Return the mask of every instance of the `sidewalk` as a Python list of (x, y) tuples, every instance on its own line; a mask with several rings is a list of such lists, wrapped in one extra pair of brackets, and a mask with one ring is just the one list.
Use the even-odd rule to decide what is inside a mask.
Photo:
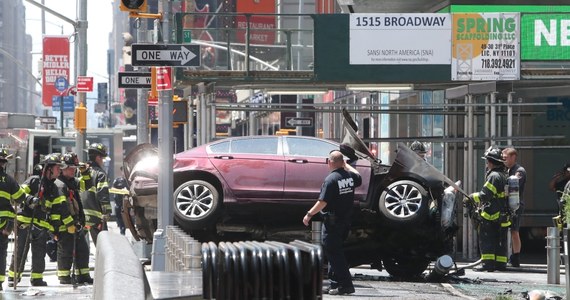
[[(57, 275), (57, 262), (51, 262), (48, 256), (45, 257), (46, 267), (44, 274), (44, 280), (49, 285), (45, 287), (34, 287), (30, 285), (31, 250), (26, 261), (24, 272), (21, 281), (18, 283), (16, 291), (13, 287), (8, 287), (7, 280), (2, 286), (3, 290), (0, 294), (0, 299), (27, 299), (31, 296), (41, 297), (53, 299), (89, 299), (93, 299), (93, 285), (79, 285), (75, 288), (71, 285), (64, 285), (60, 284)], [(90, 240), (90, 247), (89, 264), (91, 271), (91, 276), (94, 277), (95, 256), (96, 248)], [(13, 241), (10, 241), (8, 247), (7, 264), (7, 268), (9, 267), (14, 245)], [(119, 232), (115, 222), (109, 222), (109, 230)]]

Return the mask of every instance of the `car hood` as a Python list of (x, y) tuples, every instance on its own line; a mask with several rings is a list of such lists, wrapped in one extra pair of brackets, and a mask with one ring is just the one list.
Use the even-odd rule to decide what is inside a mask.
[(347, 144), (357, 151), (363, 154), (369, 158), (375, 161), (375, 156), (370, 151), (363, 141), (359, 137), (356, 132), (358, 131), (358, 127), (346, 109), (342, 109), (343, 121), (343, 125), (345, 129), (345, 135), (342, 142), (343, 144)]
[(139, 144), (131, 150), (123, 160), (123, 171), (125, 177), (130, 183), (135, 176), (142, 176), (152, 178), (158, 180), (157, 176), (158, 172), (158, 149), (154, 145), (147, 143), (143, 144)]

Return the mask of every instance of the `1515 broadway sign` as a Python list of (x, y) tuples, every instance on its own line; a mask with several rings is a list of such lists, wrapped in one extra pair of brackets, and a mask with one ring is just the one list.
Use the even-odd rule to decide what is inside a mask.
[(521, 18), (521, 60), (570, 60), (570, 14), (523, 14)]
[(417, 65), (450, 64), (450, 50), (451, 18), (449, 14), (432, 14), (425, 13), (421, 14), (350, 14), (349, 48), (350, 65), (387, 65), (400, 64)]

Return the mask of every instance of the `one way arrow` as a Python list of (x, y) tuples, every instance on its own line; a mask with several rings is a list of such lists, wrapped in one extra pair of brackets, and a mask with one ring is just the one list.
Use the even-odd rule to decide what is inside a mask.
[(186, 48), (187, 47), (182, 46), (180, 50), (171, 50), (137, 51), (137, 60), (154, 61), (180, 61), (182, 66), (184, 65), (197, 56), (194, 53)]
[(157, 45), (149, 44), (133, 44), (132, 47), (133, 56), (132, 65), (137, 66), (200, 66), (200, 46), (189, 44), (185, 45), (179, 44)]

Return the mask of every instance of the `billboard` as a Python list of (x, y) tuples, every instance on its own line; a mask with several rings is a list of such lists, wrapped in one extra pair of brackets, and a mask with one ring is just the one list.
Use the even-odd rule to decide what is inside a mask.
[(414, 65), (427, 65), (440, 64), (449, 65), (451, 61), (450, 56), (451, 44), (450, 40), (451, 32), (451, 18), (449, 14), (436, 14), (425, 13), (421, 14), (350, 14), (349, 47), (350, 65), (395, 65), (399, 64)]
[(566, 14), (523, 14), (521, 17), (521, 60), (570, 60), (570, 15)]
[(520, 13), (464, 13), (462, 14), (452, 14), (452, 59), (451, 74), (452, 80), (468, 81), (473, 80), (518, 80), (520, 76)]
[(56, 89), (54, 83), (58, 77), (64, 77), (70, 83), (70, 56), (69, 39), (65, 36), (44, 36), (43, 40), (42, 73), (42, 105), (52, 107), (52, 97), (61, 95)]
[[(236, 32), (236, 40), (240, 43), (246, 43), (246, 29), (248, 25), (245, 14), (247, 13), (258, 14), (276, 14), (276, 0), (240, 0), (236, 2), (236, 12), (238, 15), (236, 18), (236, 26), (238, 30)], [(249, 18), (250, 35), (249, 40), (251, 44), (269, 45), (274, 44), (276, 33), (276, 20), (275, 16), (267, 15), (256, 15)]]

